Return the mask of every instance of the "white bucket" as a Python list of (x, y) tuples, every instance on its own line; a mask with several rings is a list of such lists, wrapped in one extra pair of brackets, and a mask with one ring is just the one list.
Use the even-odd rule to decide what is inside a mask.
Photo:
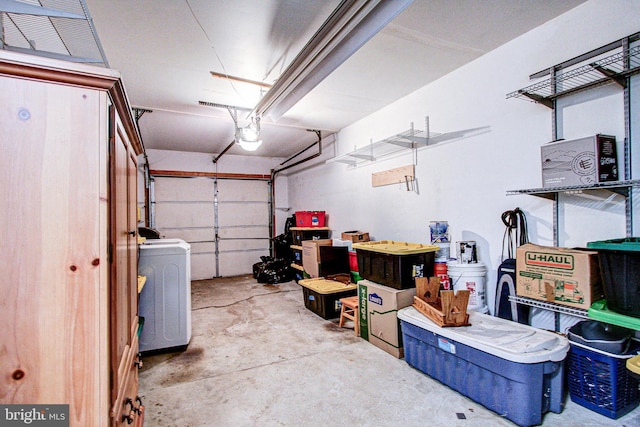
[(479, 262), (471, 264), (465, 264), (455, 261), (447, 262), (447, 268), (450, 279), (451, 286), (454, 291), (463, 290), (470, 290), (470, 295), (467, 309), (486, 313), (488, 310), (485, 301), (485, 290), (486, 274), (487, 270), (484, 264)]

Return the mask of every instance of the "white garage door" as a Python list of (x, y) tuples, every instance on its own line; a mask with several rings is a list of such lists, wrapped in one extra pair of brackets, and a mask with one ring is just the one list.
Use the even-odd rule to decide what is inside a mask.
[(154, 177), (152, 182), (153, 222), (152, 226), (168, 238), (180, 238), (191, 244), (191, 252), (192, 280), (216, 277), (225, 277), (252, 273), (252, 264), (260, 261), (260, 256), (269, 254), (269, 186), (266, 180), (215, 179), (206, 177)]

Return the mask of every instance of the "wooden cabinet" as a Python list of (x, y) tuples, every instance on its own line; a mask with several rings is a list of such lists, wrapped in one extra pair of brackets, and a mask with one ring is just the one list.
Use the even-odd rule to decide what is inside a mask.
[(137, 158), (141, 151), (141, 144), (119, 74), (113, 70), (0, 51), (0, 188), (3, 196), (0, 214), (0, 238), (3, 249), (0, 275), (0, 404), (69, 404), (70, 426), (107, 426), (142, 422), (143, 409), (137, 395), (138, 381), (137, 371), (138, 359), (136, 196)]

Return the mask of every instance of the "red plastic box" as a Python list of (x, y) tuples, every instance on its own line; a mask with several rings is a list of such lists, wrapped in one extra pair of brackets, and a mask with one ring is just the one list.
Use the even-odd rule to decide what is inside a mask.
[(354, 272), (358, 272), (358, 268), (357, 253), (356, 251), (350, 251), (349, 254), (349, 260), (350, 270)]
[(296, 211), (295, 214), (296, 223), (296, 227), (325, 227), (325, 211)]

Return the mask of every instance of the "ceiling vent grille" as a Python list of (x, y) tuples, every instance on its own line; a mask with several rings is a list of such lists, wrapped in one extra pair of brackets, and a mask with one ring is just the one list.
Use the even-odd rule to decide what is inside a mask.
[(108, 63), (84, 0), (0, 0), (0, 49), (42, 56), (74, 62), (89, 63), (100, 66), (108, 67)]

